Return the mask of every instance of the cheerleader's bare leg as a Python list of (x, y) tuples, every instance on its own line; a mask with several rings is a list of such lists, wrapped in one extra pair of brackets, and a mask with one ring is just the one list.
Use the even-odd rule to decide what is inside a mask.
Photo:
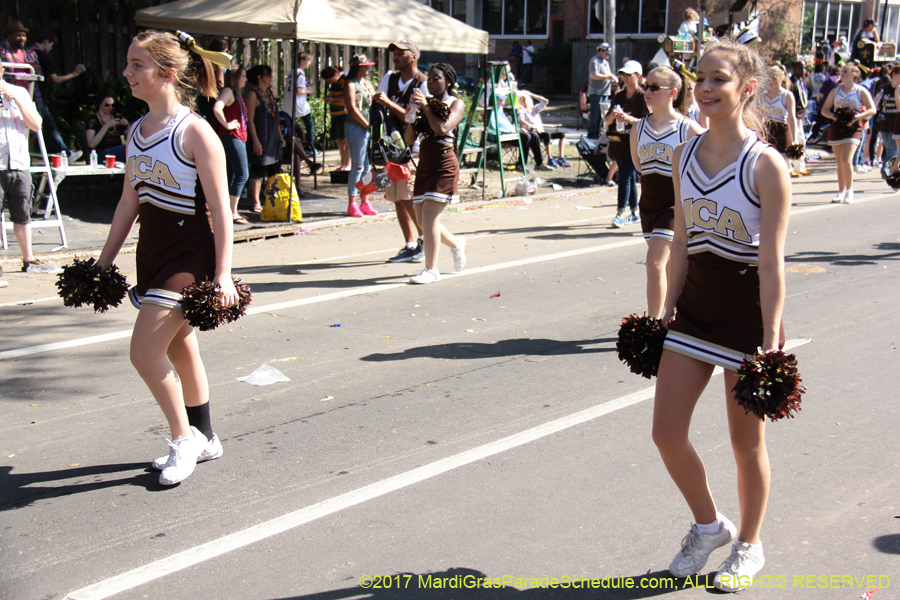
[(424, 237), (425, 267), (430, 270), (436, 270), (440, 246), (441, 243), (453, 248), (457, 247), (457, 240), (440, 221), (440, 215), (446, 207), (446, 203), (427, 199), (415, 204), (417, 220), (423, 231)]
[(167, 355), (170, 347), (186, 323), (183, 314), (180, 310), (144, 303), (141, 307), (135, 324), (131, 342), (130, 357), (132, 363), (156, 400), (164, 414), (171, 430), (171, 439), (176, 441), (179, 437), (188, 438), (192, 436), (185, 406), (182, 381)]
[(654, 237), (648, 242), (648, 249), (645, 261), (647, 282), (648, 315), (653, 318), (661, 318), (665, 310), (665, 301), (667, 289), (668, 265), (671, 248), (671, 242), (663, 239)]
[(736, 401), (732, 391), (738, 379), (734, 371), (726, 370), (724, 379), (727, 401), (727, 415), (733, 453), (736, 461), (740, 520), (737, 539), (748, 544), (758, 544), (761, 527), (766, 508), (770, 485), (771, 472), (765, 442), (765, 421), (758, 418), (752, 413), (748, 414)]
[(714, 366), (665, 349), (660, 363), (656, 387), (653, 415), (652, 436), (667, 469), (674, 482), (684, 497), (693, 515), (695, 522), (703, 524), (716, 522), (717, 517), (716, 506), (708, 486), (705, 468), (703, 463), (689, 439), (689, 428), (694, 409), (712, 374)]
[(169, 346), (167, 352), (167, 356), (171, 362), (180, 381), (185, 406), (190, 407), (199, 406), (209, 401), (209, 386), (206, 371), (200, 355), (199, 346), (196, 331), (186, 320)]

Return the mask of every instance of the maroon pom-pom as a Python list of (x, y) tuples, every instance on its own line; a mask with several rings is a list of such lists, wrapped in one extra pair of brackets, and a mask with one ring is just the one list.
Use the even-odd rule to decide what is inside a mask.
[(106, 270), (101, 271), (97, 268), (96, 259), (92, 258), (86, 260), (75, 258), (72, 264), (65, 266), (59, 275), (56, 284), (58, 288), (58, 293), (64, 302), (64, 306), (77, 308), (83, 305), (93, 305), (95, 312), (105, 312), (111, 307), (119, 306), (127, 293), (128, 287), (125, 277), (115, 265), (110, 265)]
[[(436, 139), (441, 137), (430, 125), (424, 111), (419, 110), (413, 126), (416, 133), (426, 138)], [(427, 98), (427, 104), (433, 114), (444, 123), (448, 120), (450, 113), (449, 107), (441, 101), (433, 97)]]
[(787, 355), (781, 350), (765, 353), (760, 350), (753, 355), (745, 358), (737, 372), (738, 381), (733, 390), (737, 401), (748, 413), (753, 412), (761, 421), (768, 417), (774, 422), (782, 418), (793, 418), (792, 412), (800, 410), (801, 395), (807, 390), (800, 383), (796, 357), (792, 354)]
[(785, 156), (789, 159), (794, 160), (798, 160), (804, 157), (805, 149), (805, 145), (801, 144), (792, 144), (786, 148), (785, 152)]
[(617, 338), (616, 349), (619, 359), (626, 363), (632, 372), (649, 379), (653, 376), (657, 375), (667, 330), (661, 319), (650, 318), (645, 313), (642, 317), (632, 314), (623, 319)]
[(835, 116), (835, 122), (842, 127), (850, 127), (854, 124), (853, 119), (859, 112), (848, 106), (840, 106), (842, 107), (834, 108), (832, 111)]
[(249, 286), (240, 279), (233, 279), (239, 298), (238, 304), (228, 308), (223, 308), (220, 301), (221, 295), (221, 289), (219, 285), (207, 280), (200, 283), (187, 286), (183, 289), (182, 309), (186, 320), (194, 327), (202, 331), (210, 331), (223, 324), (235, 321), (246, 313), (246, 307), (251, 303), (252, 293)]

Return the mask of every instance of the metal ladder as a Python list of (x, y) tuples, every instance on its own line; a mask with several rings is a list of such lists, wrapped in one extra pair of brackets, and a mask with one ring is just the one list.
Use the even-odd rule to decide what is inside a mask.
[[(58, 227), (61, 239), (61, 245), (53, 248), (52, 251), (57, 251), (68, 247), (61, 213), (58, 200), (56, 183), (41, 130), (35, 132), (44, 166), (30, 166), (29, 174), (40, 173), (44, 174), (49, 190), (43, 219), (31, 222), (30, 228)], [(33, 100), (34, 94), (34, 82), (43, 80), (42, 76), (35, 75), (34, 66), (24, 63), (14, 63), (2, 62), (3, 67), (7, 70), (7, 74), (17, 80), (29, 82), (28, 91)], [(8, 247), (8, 240), (7, 231), (12, 230), (15, 224), (6, 220), (4, 212), (0, 209), (0, 244), (5, 251)], [(28, 72), (10, 73), (9, 69), (24, 70)]]
[[(517, 100), (511, 101), (515, 134), (501, 134), (498, 115), (501, 109), (497, 98), (496, 88), (504, 68), (509, 74), (509, 64), (505, 61), (488, 61), (483, 64), (481, 71), (481, 81), (478, 86), (458, 141), (458, 156), (463, 157), (470, 154), (479, 154), (479, 159), (476, 167), (463, 169), (459, 173), (473, 173), (472, 185), (476, 182), (479, 169), (482, 173), (482, 183), (483, 199), (485, 194), (486, 156), (487, 150), (496, 147), (500, 169), (501, 187), (501, 197), (506, 197), (506, 182), (501, 145), (502, 141), (513, 141), (513, 136), (518, 146), (520, 163), (523, 175), (527, 174), (523, 149), (521, 143), (517, 111)], [(481, 131), (479, 146), (466, 148), (466, 144), (470, 133)], [(472, 125), (477, 112), (484, 112), (483, 125)], [(486, 95), (484, 107), (480, 106), (481, 97), (486, 87), (489, 91)], [(495, 142), (488, 144), (488, 135), (493, 135)], [(517, 98), (515, 91), (511, 89), (510, 98)], [(493, 121), (494, 128), (489, 131), (488, 126)], [(492, 110), (495, 118), (489, 118)]]

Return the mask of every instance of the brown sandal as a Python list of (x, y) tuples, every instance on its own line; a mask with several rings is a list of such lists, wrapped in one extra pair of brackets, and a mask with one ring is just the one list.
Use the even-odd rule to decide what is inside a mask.
[(250, 224), (250, 221), (246, 218), (242, 216), (240, 216), (236, 218), (233, 218), (233, 224), (237, 224), (246, 225)]

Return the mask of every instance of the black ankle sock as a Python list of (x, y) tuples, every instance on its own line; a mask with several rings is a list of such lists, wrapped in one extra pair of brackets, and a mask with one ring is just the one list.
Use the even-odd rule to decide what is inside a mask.
[(209, 401), (199, 406), (191, 407), (186, 405), (186, 408), (189, 424), (195, 427), (209, 439), (213, 437), (213, 432), (211, 424), (209, 406)]

